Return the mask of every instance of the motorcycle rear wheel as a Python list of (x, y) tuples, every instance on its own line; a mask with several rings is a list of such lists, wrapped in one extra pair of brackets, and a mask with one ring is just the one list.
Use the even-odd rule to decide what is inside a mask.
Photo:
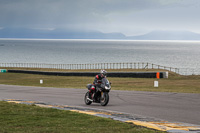
[(93, 102), (88, 100), (89, 96), (89, 90), (85, 95), (85, 96), (84, 100), (86, 105), (89, 105)]

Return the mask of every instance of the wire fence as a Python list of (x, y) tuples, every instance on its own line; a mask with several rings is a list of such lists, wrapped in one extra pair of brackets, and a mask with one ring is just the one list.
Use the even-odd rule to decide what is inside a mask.
[(183, 75), (200, 75), (200, 69), (181, 68), (176, 68), (164, 66), (159, 65), (151, 63), (145, 62), (131, 62), (127, 63), (127, 62), (125, 63), (103, 63), (85, 64), (54, 64), (36, 63), (0, 63), (0, 67), (17, 68), (41, 68), (58, 69), (76, 70), (91, 69), (161, 69), (170, 71)]
[(200, 68), (179, 68), (179, 70), (178, 74), (185, 75), (200, 75)]
[(178, 69), (176, 68), (163, 66), (150, 63), (140, 62), (136, 62), (132, 63), (103, 63), (85, 64), (54, 64), (36, 63), (0, 63), (0, 67), (4, 67), (21, 68), (42, 68), (59, 69), (66, 69), (70, 70), (83, 69), (163, 69), (175, 72), (178, 72)]

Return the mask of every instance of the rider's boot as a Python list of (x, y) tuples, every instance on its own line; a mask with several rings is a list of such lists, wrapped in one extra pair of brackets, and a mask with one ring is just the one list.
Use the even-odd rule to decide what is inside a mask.
[(92, 94), (93, 95), (92, 91), (89, 91), (89, 97), (88, 97), (90, 101), (94, 101), (93, 100)]
[(92, 86), (89, 92), (89, 100), (92, 101), (94, 100), (95, 88), (96, 87)]
[(91, 97), (94, 102), (95, 100), (95, 92), (93, 92), (92, 95), (92, 97)]

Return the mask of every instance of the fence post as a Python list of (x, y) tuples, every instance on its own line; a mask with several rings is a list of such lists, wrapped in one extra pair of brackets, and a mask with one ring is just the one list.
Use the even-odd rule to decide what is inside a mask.
[[(69, 70), (78, 69), (130, 69), (150, 69), (152, 66), (152, 69), (163, 69), (171, 71), (175, 71), (175, 73), (180, 73), (178, 68), (168, 67), (154, 64), (146, 62), (124, 62), (126, 63), (122, 62), (124, 63), (102, 63), (84, 64), (54, 64), (36, 63), (0, 63), (0, 67), (8, 67), (25, 68), (42, 68), (59, 69), (71, 69)], [(190, 74), (195, 74), (195, 73), (194, 69), (184, 69), (185, 75)]]

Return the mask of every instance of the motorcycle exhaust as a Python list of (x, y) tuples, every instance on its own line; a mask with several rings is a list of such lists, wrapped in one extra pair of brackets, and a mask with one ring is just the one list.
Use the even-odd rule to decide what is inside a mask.
[(89, 98), (86, 99), (90, 101), (93, 102), (93, 100)]

